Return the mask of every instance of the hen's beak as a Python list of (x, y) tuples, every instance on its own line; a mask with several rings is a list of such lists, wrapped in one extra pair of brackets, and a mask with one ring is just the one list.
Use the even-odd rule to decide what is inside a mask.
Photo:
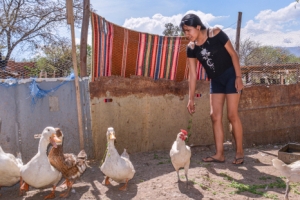
[(53, 134), (50, 138), (50, 142), (54, 148), (57, 148), (57, 143), (59, 143), (59, 144), (63, 142), (55, 135), (57, 134)]
[(109, 137), (110, 140), (115, 140), (116, 138), (114, 134), (112, 132)]

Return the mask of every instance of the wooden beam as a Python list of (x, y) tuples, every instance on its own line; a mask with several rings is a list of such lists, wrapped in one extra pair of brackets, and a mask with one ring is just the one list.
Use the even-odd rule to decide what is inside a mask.
[(242, 22), (242, 12), (238, 12), (238, 16), (237, 27), (236, 34), (235, 49), (238, 54), (239, 54), (240, 38), (241, 20)]
[(71, 22), (73, 18), (73, 2), (70, 0), (66, 0), (66, 12), (67, 20), (67, 24), (71, 24)]
[(67, 14), (71, 27), (72, 48), (72, 57), (73, 65), (75, 80), (76, 96), (77, 104), (78, 124), (78, 128), (80, 143), (80, 149), (83, 150), (84, 148), (84, 139), (83, 132), (82, 113), (81, 101), (80, 92), (80, 87), (79, 83), (78, 72), (76, 56), (76, 52), (75, 35), (74, 25), (73, 8), (73, 0), (67, 0)]
[(81, 32), (80, 52), (80, 77), (86, 77), (87, 75), (87, 47), (88, 29), (89, 25), (90, 7), (90, 0), (84, 0), (83, 7), (83, 16)]

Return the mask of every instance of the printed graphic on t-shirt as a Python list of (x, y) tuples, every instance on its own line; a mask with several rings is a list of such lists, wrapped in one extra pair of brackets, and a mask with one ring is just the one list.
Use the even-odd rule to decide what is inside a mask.
[(212, 56), (210, 55), (210, 51), (209, 53), (206, 48), (203, 48), (201, 52), (201, 54), (204, 60), (206, 60), (207, 66), (209, 66), (212, 71), (215, 72), (214, 63), (213, 63), (211, 58), (208, 56)]

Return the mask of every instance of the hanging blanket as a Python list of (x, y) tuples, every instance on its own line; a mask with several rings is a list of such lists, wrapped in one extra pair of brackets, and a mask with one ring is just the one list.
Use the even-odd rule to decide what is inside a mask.
[[(92, 81), (103, 76), (109, 76), (113, 75), (127, 77), (134, 75), (150, 77), (156, 80), (159, 79), (165, 79), (179, 81), (184, 80), (188, 78), (188, 68), (186, 54), (186, 47), (189, 41), (184, 37), (170, 37), (138, 32), (118, 26), (107, 21), (102, 17), (92, 12), (91, 14), (92, 34)], [(204, 69), (198, 61), (197, 66), (197, 80), (208, 80)]]

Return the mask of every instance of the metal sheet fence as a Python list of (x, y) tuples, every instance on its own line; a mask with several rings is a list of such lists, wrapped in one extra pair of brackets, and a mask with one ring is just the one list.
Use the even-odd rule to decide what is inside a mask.
[[(12, 153), (16, 156), (16, 152), (21, 152), (24, 163), (28, 162), (30, 158), (35, 155), (38, 149), (38, 144), (39, 140), (34, 139), (34, 135), (41, 133), (46, 126), (60, 127), (64, 134), (64, 152), (79, 153), (79, 137), (76, 98), (76, 92), (74, 80), (70, 80), (63, 84), (64, 79), (47, 79), (37, 79), (36, 82), (38, 86), (37, 90), (52, 91), (43, 98), (36, 99), (33, 105), (31, 86), (33, 82), (29, 79), (16, 82), (10, 85), (0, 85), (0, 145), (4, 151)], [(90, 159), (94, 157), (92, 136), (91, 129), (89, 90), (88, 88), (89, 82), (87, 79), (79, 82), (80, 84), (81, 99), (83, 114), (82, 118), (84, 129), (84, 147)], [(57, 86), (61, 86), (56, 91)]]

